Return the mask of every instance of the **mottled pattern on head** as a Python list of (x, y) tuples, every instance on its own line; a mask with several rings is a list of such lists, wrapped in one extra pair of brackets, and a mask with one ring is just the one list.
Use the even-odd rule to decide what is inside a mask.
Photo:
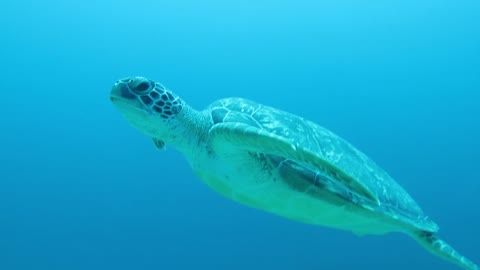
[(122, 96), (131, 99), (137, 99), (144, 107), (149, 109), (154, 112), (158, 113), (162, 118), (167, 119), (171, 118), (178, 114), (182, 110), (183, 104), (180, 98), (160, 84), (143, 77), (134, 77), (123, 79), (119, 81), (121, 89)]

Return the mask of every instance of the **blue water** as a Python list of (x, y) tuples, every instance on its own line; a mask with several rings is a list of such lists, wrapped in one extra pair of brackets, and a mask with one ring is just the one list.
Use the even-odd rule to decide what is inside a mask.
[(0, 65), (1, 71), (0, 127), (0, 270), (52, 269), (277, 269), (459, 269), (426, 252), (410, 238), (398, 234), (358, 237), (351, 233), (297, 223), (237, 204), (213, 192), (194, 176), (183, 157), (170, 146), (166, 152), (157, 151), (150, 140), (129, 126), (108, 100), (110, 87), (118, 78), (141, 74), (161, 82), (184, 98), (193, 107), (201, 109), (220, 97), (241, 96), (303, 116), (332, 130), (363, 150), (401, 183), (441, 228), (440, 235), (470, 259), (479, 263), (480, 193), (479, 161), (480, 157), (480, 2), (464, 0), (426, 1), (302, 1), (209, 1), (178, 0), (172, 1), (94, 1), (90, 0), (48, 1), (7, 0), (0, 3)]

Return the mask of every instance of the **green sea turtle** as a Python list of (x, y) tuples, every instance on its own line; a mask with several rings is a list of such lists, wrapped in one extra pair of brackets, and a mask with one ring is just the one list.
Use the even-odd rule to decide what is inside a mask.
[(159, 149), (166, 144), (172, 145), (186, 157), (195, 172), (208, 186), (229, 198), (241, 203), (301, 222), (347, 230), (360, 235), (369, 234), (382, 234), (390, 232), (403, 232), (414, 238), (429, 251), (466, 269), (472, 270), (479, 269), (476, 265), (460, 254), (436, 235), (439, 227), (426, 216), (411, 196), (383, 170), (365, 155), (347, 142), (323, 127), (295, 115), (241, 98), (227, 98), (216, 101), (203, 111), (194, 110), (175, 94), (158, 83), (143, 77), (132, 77), (117, 81), (112, 88), (110, 98), (129, 123), (151, 138)]

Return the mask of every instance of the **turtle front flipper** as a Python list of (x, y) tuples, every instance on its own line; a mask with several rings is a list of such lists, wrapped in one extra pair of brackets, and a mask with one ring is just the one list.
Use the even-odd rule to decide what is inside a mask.
[(164, 141), (156, 138), (152, 138), (152, 140), (155, 146), (158, 150), (165, 150), (166, 146)]
[(279, 156), (286, 158), (304, 165), (313, 169), (321, 171), (331, 176), (352, 191), (369, 199), (379, 205), (379, 198), (366, 186), (330, 163), (321, 158), (319, 155), (286, 138), (256, 127), (241, 123), (226, 122), (214, 125), (209, 132), (213, 149), (219, 152), (229, 152), (232, 148), (245, 151), (249, 151)]

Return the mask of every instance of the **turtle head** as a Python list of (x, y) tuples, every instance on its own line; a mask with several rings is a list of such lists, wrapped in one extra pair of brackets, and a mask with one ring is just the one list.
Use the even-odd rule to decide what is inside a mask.
[(140, 130), (148, 136), (161, 140), (166, 139), (173, 134), (178, 121), (178, 117), (186, 105), (179, 97), (159, 83), (153, 81), (143, 77), (129, 77), (117, 81), (113, 86), (110, 95), (110, 99), (129, 123)]

